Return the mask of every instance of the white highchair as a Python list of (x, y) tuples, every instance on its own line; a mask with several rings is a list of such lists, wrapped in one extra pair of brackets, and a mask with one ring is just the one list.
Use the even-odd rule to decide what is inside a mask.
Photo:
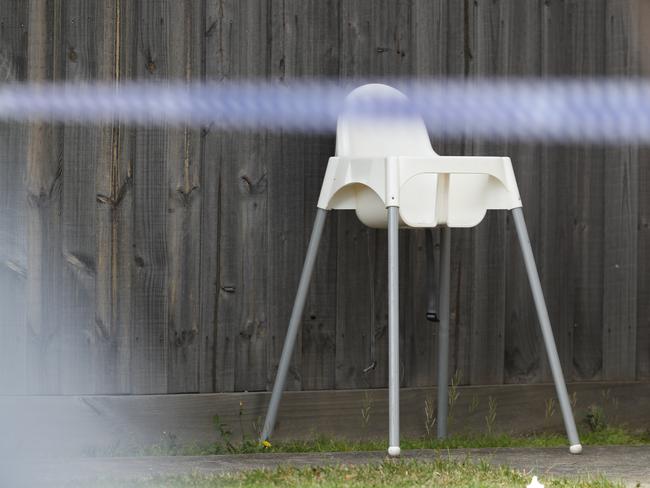
[[(421, 118), (415, 114), (406, 116), (404, 110), (392, 120), (386, 116), (374, 117), (357, 112), (344, 110), (337, 123), (336, 155), (329, 160), (318, 204), (318, 208), (261, 438), (265, 441), (271, 435), (302, 316), (308, 288), (326, 216), (329, 210), (354, 209), (361, 222), (372, 228), (388, 228), (389, 392), (389, 456), (399, 456), (399, 355), (398, 228), (441, 228), (439, 303), (437, 435), (445, 438), (448, 400), (449, 300), (450, 274), (450, 228), (455, 227), (473, 227), (480, 223), (489, 209), (511, 210), (530, 284), (572, 453), (577, 454), (582, 450), (577, 431), (522, 211), (522, 205), (510, 159), (506, 157), (459, 157), (439, 156), (432, 149), (426, 128)], [(375, 100), (388, 101), (396, 106), (407, 106), (408, 100), (402, 93), (386, 85), (370, 84), (355, 89), (346, 99), (346, 107), (362, 106)]]

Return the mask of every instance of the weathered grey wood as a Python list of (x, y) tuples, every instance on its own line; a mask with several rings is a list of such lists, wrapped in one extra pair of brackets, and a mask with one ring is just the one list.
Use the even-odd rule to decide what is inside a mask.
[[(306, 223), (304, 216), (304, 163), (292, 165), (286, 164), (287, 161), (301, 161), (303, 155), (301, 138), (288, 134), (281, 134), (269, 137), (265, 157), (268, 158), (268, 251), (266, 256), (268, 273), (267, 284), (268, 313), (267, 374), (267, 389), (272, 389), (282, 351), (287, 328), (302, 268), (306, 245), (303, 239)], [(297, 390), (301, 388), (301, 380), (302, 347), (295, 348), (286, 383), (286, 390)], [(281, 70), (273, 78), (283, 79), (286, 74), (285, 69), (291, 72), (296, 68), (292, 66), (291, 53), (285, 51), (296, 47), (296, 41), (288, 32), (284, 39), (285, 45), (272, 48), (284, 57)], [(295, 14), (279, 9), (281, 13), (279, 18), (273, 13), (273, 24), (285, 22), (292, 23)], [(300, 329), (296, 340), (298, 345), (302, 343)], [(272, 62), (273, 70), (276, 64)]]
[[(61, 234), (62, 152), (59, 126), (35, 121), (30, 127), (28, 145), (26, 182), (27, 190), (28, 247), (27, 254), (27, 373), (28, 391), (54, 393), (58, 392), (60, 377), (59, 365), (61, 326), (60, 289), (59, 284), (62, 262)], [(43, 1), (32, 0), (29, 4), (27, 74), (30, 81), (60, 80), (61, 74), (61, 63), (59, 46), (61, 31), (61, 2), (57, 0)]]
[[(556, 345), (564, 373), (570, 377), (572, 373), (573, 308), (575, 291), (573, 280), (572, 254), (571, 249), (574, 224), (573, 218), (575, 202), (574, 190), (576, 181), (574, 161), (576, 154), (567, 155), (564, 148), (545, 145), (538, 155), (540, 159), (534, 163), (543, 165), (537, 174), (539, 181), (539, 198), (534, 207), (538, 217), (538, 234), (537, 264), (555, 338)], [(561, 46), (574, 45), (572, 37), (576, 32), (589, 40), (590, 36), (596, 35), (590, 26), (598, 24), (601, 14), (595, 7), (595, 19), (582, 26), (583, 18), (572, 14), (572, 5), (559, 3), (540, 3), (540, 31), (542, 60), (538, 74), (559, 75), (569, 69), (567, 56), (561, 54)], [(536, 375), (538, 381), (550, 381), (551, 377), (547, 356), (539, 331), (537, 317), (534, 317), (535, 335), (539, 365)]]
[[(370, 230), (362, 226), (353, 212), (337, 212), (337, 266), (336, 335), (336, 375), (335, 388), (340, 389), (359, 387), (368, 381), (362, 372), (371, 365), (371, 306), (373, 301), (370, 247), (371, 243)], [(345, 77), (368, 75), (370, 58), (377, 55), (370, 31), (370, 22), (363, 18), (370, 16), (370, 2), (341, 2), (339, 15), (340, 19), (339, 33), (340, 39), (340, 76)]]
[[(384, 386), (387, 380), (387, 337), (385, 333), (387, 316), (386, 284), (387, 280), (385, 266), (387, 253), (386, 234), (382, 231), (360, 229), (360, 224), (354, 215), (340, 215), (339, 219), (338, 238), (338, 255), (339, 277), (337, 281), (337, 384)], [(405, 28), (411, 7), (405, 2), (383, 2), (342, 2), (340, 13), (341, 20), (340, 51), (341, 75), (350, 77), (395, 76), (408, 73), (409, 65), (408, 54), (411, 32)], [(407, 333), (403, 323), (400, 328), (402, 349)], [(361, 354), (354, 354), (346, 342), (355, 343)], [(401, 297), (407, 292), (401, 286)], [(405, 240), (401, 237), (402, 249)], [(401, 262), (406, 263), (402, 255)]]
[[(635, 378), (636, 371), (637, 291), (637, 276), (638, 268), (637, 243), (639, 202), (638, 176), (639, 172), (638, 149), (634, 147), (607, 148), (605, 155), (604, 251), (603, 342), (603, 379)], [(632, 76), (639, 73), (639, 57), (638, 48), (630, 42), (637, 19), (630, 7), (630, 1), (608, 0), (606, 6), (606, 74), (613, 76)]]
[[(102, 130), (96, 127), (76, 124), (65, 127), (62, 134), (63, 156), (62, 242), (63, 262), (61, 281), (62, 298), (61, 349), (60, 393), (94, 393), (93, 348), (93, 339), (95, 332), (96, 245), (95, 210), (96, 193), (94, 188), (96, 163), (99, 154)], [(97, 79), (103, 58), (103, 11), (96, 3), (73, 0), (64, 4), (62, 11), (62, 39), (63, 75), (67, 82), (81, 83)]]
[[(110, 453), (120, 449), (160, 443), (164, 432), (175, 436), (179, 444), (203, 444), (216, 441), (220, 438), (212, 423), (215, 413), (232, 433), (232, 439), (236, 444), (242, 440), (242, 431), (250, 439), (255, 431), (259, 416), (263, 415), (270, 393), (260, 392), (210, 394), (91, 396), (0, 396), (0, 427), (14, 454), (79, 455)], [(383, 389), (368, 390), (287, 392), (284, 396), (274, 436), (274, 440), (309, 439), (319, 435), (350, 439), (387, 438), (387, 391)], [(494, 431), (517, 434), (528, 434), (542, 430), (563, 431), (560, 412), (545, 416), (546, 402), (556, 395), (552, 384), (458, 387), (459, 396), (452, 413), (459, 421), (452, 425), (452, 432), (485, 432), (490, 397), (496, 401), (497, 409)], [(650, 385), (646, 382), (585, 382), (568, 384), (569, 392), (576, 395), (576, 415), (581, 419), (590, 405), (601, 405), (611, 421), (640, 426), (650, 423), (650, 410), (637, 407), (650, 401)], [(413, 438), (425, 435), (425, 399), (436, 396), (435, 387), (423, 388), (404, 388), (401, 392), (401, 429), (404, 437)], [(368, 394), (373, 400), (367, 427), (361, 420), (361, 409)]]
[[(218, 324), (217, 298), (221, 292), (219, 271), (220, 265), (221, 183), (221, 171), (224, 147), (223, 141), (225, 134), (211, 131), (211, 127), (205, 127), (202, 132), (203, 148), (201, 179), (202, 183), (200, 273), (200, 323), (199, 386), (200, 392), (230, 391), (234, 382), (228, 380), (224, 385), (224, 378), (231, 378), (233, 357), (225, 351), (232, 351), (232, 340), (225, 341), (225, 334), (217, 334)], [(220, 80), (229, 75), (229, 65), (231, 46), (228, 42), (231, 16), (228, 3), (225, 9), (223, 3), (214, 1), (205, 1), (203, 20), (199, 27), (204, 37), (203, 57), (204, 73), (206, 78)], [(223, 324), (221, 330), (225, 330), (232, 324)]]
[[(337, 229), (338, 214), (330, 211), (321, 240), (319, 254), (312, 276), (312, 282), (305, 309), (302, 337), (302, 386), (304, 390), (325, 389), (335, 388), (337, 295)], [(333, 153), (334, 141), (330, 136), (309, 138), (304, 154), (305, 160), (305, 239), (311, 230), (315, 216), (317, 200), (323, 180), (327, 158)]]
[[(639, 201), (638, 222), (638, 256), (637, 267), (642, 271), (637, 273), (637, 345), (636, 349), (637, 359), (637, 377), (643, 379), (650, 378), (650, 283), (644, 270), (650, 269), (650, 163), (650, 150), (646, 147), (641, 147), (639, 151), (639, 163), (638, 194)], [(650, 15), (650, 5), (646, 2), (636, 2), (632, 7), (639, 20), (635, 32), (637, 36), (635, 40), (642, 51), (639, 62), (639, 68), (642, 75), (646, 76), (650, 71), (650, 58), (647, 53), (650, 45), (650, 30), (646, 24), (641, 21)]]
[[(436, 351), (435, 332), (437, 325), (426, 320), (427, 302), (427, 274), (433, 272), (426, 267), (426, 258), (425, 231), (408, 232), (406, 239), (406, 247), (400, 248), (406, 259), (400, 263), (400, 270), (404, 272), (404, 279), (400, 275), (401, 285), (407, 292), (402, 304), (401, 311), (403, 319), (401, 323), (408, 328), (403, 337), (403, 347), (401, 353), (403, 359), (405, 384), (412, 386), (427, 386), (435, 383), (436, 373)], [(438, 76), (444, 72), (447, 58), (445, 28), (447, 20), (446, 2), (440, 1), (430, 2), (416, 1), (411, 3), (410, 16), (412, 20), (411, 31), (410, 48), (407, 54), (410, 63), (409, 70), (415, 76), (423, 77)], [(440, 153), (444, 150), (434, 135), (434, 150)], [(438, 234), (437, 230), (434, 234), (438, 246)]]
[[(0, 127), (0, 167), (0, 311), (0, 391), (8, 393), (25, 393), (26, 327), (26, 270), (27, 266), (26, 245), (26, 214), (25, 184), (27, 125), (2, 123)], [(26, 71), (28, 6), (27, 2), (15, 2), (0, 11), (0, 83), (12, 83), (26, 80)]]
[[(289, 133), (280, 132), (267, 138), (268, 204), (267, 296), (268, 304), (267, 381), (266, 389), (272, 389), (276, 374), (302, 267), (306, 244), (304, 240), (306, 222), (304, 218), (304, 163), (301, 159), (304, 140)], [(304, 4), (297, 2), (270, 1), (269, 20), (271, 38), (269, 66), (269, 78), (280, 83), (299, 75), (303, 67), (299, 54), (302, 47), (310, 44), (308, 38), (299, 39), (300, 25), (311, 21), (304, 18)], [(296, 340), (298, 346), (294, 349), (285, 389), (298, 391), (301, 387), (301, 327)], [(297, 164), (287, 164), (287, 161), (301, 162)]]
[[(503, 362), (505, 342), (506, 264), (506, 214), (502, 212), (488, 212), (485, 221), (472, 231), (472, 248), (470, 256), (471, 270), (470, 275), (472, 294), (471, 298), (470, 327), (467, 334), (457, 346), (458, 351), (467, 351), (463, 358), (459, 357), (457, 368), (470, 384), (497, 384), (503, 382)], [(470, 18), (473, 24), (474, 33), (471, 37), (471, 49), (473, 61), (469, 76), (495, 76), (507, 74), (510, 68), (509, 54), (511, 45), (509, 41), (510, 31), (523, 21), (516, 7), (506, 2), (475, 2)], [(509, 154), (505, 144), (489, 144), (484, 141), (471, 141), (470, 154), (481, 155)], [(529, 9), (534, 11), (534, 6), (528, 5)]]
[[(637, 265), (639, 272), (637, 272), (637, 345), (636, 349), (637, 359), (637, 377), (643, 379), (650, 378), (650, 282), (645, 271), (650, 268), (650, 150), (646, 147), (640, 147), (638, 157), (639, 161), (638, 178), (638, 238), (637, 246), (638, 256)], [(632, 8), (640, 21), (637, 26), (635, 41), (639, 43), (640, 54), (639, 67), (641, 74), (645, 76), (650, 72), (650, 58), (648, 54), (648, 48), (650, 44), (650, 30), (646, 24), (641, 21), (650, 15), (650, 4), (646, 2), (636, 2)]]
[[(31, 332), (29, 361), (32, 379), (44, 373), (31, 392), (169, 392), (263, 390), (272, 379), (327, 157), (333, 153), (334, 138), (222, 132), (206, 128), (201, 134), (177, 128), (89, 127), (34, 125), (31, 130), (30, 164), (0, 167), (0, 201), (12, 210), (0, 209), (0, 263), (5, 263), (0, 306), (17, 304), (27, 295)], [(307, 76), (429, 76), (634, 74), (638, 71), (635, 0), (597, 0), (593, 2), (550, 0), (405, 1), (247, 2), (224, 1), (90, 2), (14, 2), (0, 13), (0, 56), (9, 53), (16, 70), (35, 79), (166, 80), (172, 78), (217, 80), (256, 77), (278, 80)], [(434, 148), (441, 154), (505, 154), (513, 159), (565, 373), (579, 379), (648, 377), (650, 365), (645, 302), (647, 256), (643, 154), (626, 147), (542, 146), (460, 140), (444, 141), (433, 135)], [(330, 215), (293, 367), (292, 389), (381, 387), (385, 384), (385, 233), (363, 228), (353, 214)], [(506, 216), (494, 214), (474, 230), (455, 230), (452, 272), (451, 372), (462, 369), (463, 383), (544, 382), (549, 374), (520, 258)], [(402, 367), (404, 385), (431, 385), (435, 376), (435, 327), (423, 319), (424, 258), (422, 233), (401, 233)], [(2, 315), (2, 340), (10, 350), (0, 361), (18, 363), (29, 332), (18, 305)], [(24, 128), (9, 127), (9, 150), (0, 157), (13, 162)], [(28, 391), (19, 373), (0, 383)], [(29, 252), (21, 248), (21, 222), (30, 229)], [(20, 196), (20, 171), (24, 171), (30, 198)], [(21, 217), (20, 198), (29, 209)]]
[[(169, 351), (169, 332), (168, 328), (169, 304), (167, 271), (170, 261), (170, 251), (167, 240), (167, 230), (169, 187), (167, 160), (168, 134), (164, 129), (144, 127), (136, 129), (134, 152), (133, 181), (134, 187), (133, 265), (135, 269), (132, 284), (131, 361), (131, 393), (162, 393), (167, 391)], [(144, 81), (159, 82), (171, 76), (171, 63), (177, 62), (169, 57), (168, 45), (169, 33), (172, 23), (179, 21), (169, 16), (168, 2), (133, 3), (125, 14), (134, 19), (138, 29), (136, 49), (131, 46), (130, 55), (135, 66), (134, 75)]]
[(636, 344), (637, 366), (636, 377), (640, 379), (650, 378), (650, 283), (644, 270), (650, 269), (650, 163), (650, 151), (646, 148), (640, 148), (639, 153), (639, 177), (638, 181), (639, 189), (638, 242), (638, 257), (637, 264), (639, 271), (637, 275), (637, 331)]
[[(538, 320), (533, 308), (530, 288), (515, 230), (510, 215), (507, 219), (507, 252), (505, 312), (504, 379), (505, 383), (516, 383), (539, 380), (540, 359), (544, 354)], [(542, 64), (544, 20), (542, 2), (515, 2), (506, 3), (508, 33), (501, 37), (501, 48), (504, 52), (504, 71), (510, 75), (519, 76), (539, 76), (542, 71)], [(543, 149), (535, 145), (510, 144), (500, 152), (511, 157), (517, 178), (525, 216), (535, 253), (539, 257), (539, 219), (541, 199), (540, 175), (549, 162)]]
[[(337, 254), (336, 236), (337, 222), (336, 212), (330, 212), (323, 233), (306, 305), (302, 331), (301, 372), (303, 389), (333, 389), (335, 384), (335, 377)], [(310, 30), (298, 27), (296, 43), (298, 47), (296, 51), (298, 76), (320, 76), (337, 77), (339, 70), (339, 0), (327, 0), (319, 2), (294, 2), (300, 5), (301, 13), (298, 18), (298, 26), (311, 25)], [(308, 242), (315, 216), (317, 203), (328, 159), (334, 154), (335, 139), (328, 135), (294, 139), (294, 143), (301, 144), (300, 158), (304, 167), (304, 243)]]
[[(93, 335), (93, 371), (96, 393), (129, 393), (130, 387), (131, 289), (134, 257), (133, 242), (133, 204), (134, 200), (132, 142), (134, 131), (117, 122), (102, 128), (100, 146), (96, 162), (95, 181), (96, 200), (95, 209), (96, 243), (95, 318)], [(126, 47), (134, 40), (135, 24), (128, 6), (118, 0), (111, 0), (103, 3), (101, 52), (98, 69), (100, 79), (117, 83), (133, 76), (133, 64), (129, 58)]]
[[(333, 155), (334, 143), (328, 138), (329, 147), (319, 143), (319, 139), (302, 137), (289, 134), (282, 134), (273, 138), (273, 149), (268, 156), (273, 163), (269, 167), (269, 328), (269, 387), (274, 378), (292, 306), (305, 248), (311, 227), (323, 172), (317, 172), (321, 177), (318, 186), (307, 187), (307, 167), (325, 168), (329, 156)], [(272, 43), (271, 50), (271, 79), (281, 82), (295, 77), (330, 76), (338, 72), (338, 16), (332, 13), (339, 7), (336, 2), (294, 2), (272, 2), (271, 7)], [(310, 380), (330, 374), (333, 380), (334, 348), (321, 348), (322, 340), (326, 340), (329, 332), (332, 346), (335, 322), (333, 311), (319, 310), (317, 316), (312, 306), (333, 306), (332, 302), (321, 304), (310, 300), (298, 343), (304, 346), (296, 348), (288, 380), (287, 389), (299, 389), (303, 380), (301, 370), (304, 365), (318, 369), (305, 371)], [(331, 290), (329, 297), (334, 297), (336, 282), (331, 274), (323, 276), (317, 271), (314, 280), (327, 279), (328, 283), (311, 284), (319, 289)], [(320, 251), (329, 254), (328, 237), (332, 231), (325, 233), (324, 246)], [(329, 261), (320, 260), (320, 267), (332, 265), (331, 255)], [(286, 161), (301, 161), (291, 166)], [(305, 332), (307, 340), (302, 339), (303, 328)], [(332, 221), (326, 225), (331, 230)], [(310, 297), (320, 297), (312, 292)], [(302, 359), (303, 350), (308, 354)]]
[[(169, 129), (166, 153), (168, 192), (166, 238), (169, 254), (167, 274), (168, 284), (168, 364), (167, 391), (171, 393), (199, 391), (200, 312), (199, 308), (200, 292), (201, 190), (200, 176), (202, 152), (200, 130), (180, 127)], [(183, 1), (167, 2), (163, 20), (170, 25), (165, 42), (168, 67), (167, 78), (187, 82), (197, 81), (202, 75), (202, 45), (204, 36), (201, 30), (195, 27), (202, 15), (201, 2)]]
[[(267, 166), (274, 163), (268, 159), (266, 134), (236, 133), (224, 140), (227, 148), (223, 153), (221, 178), (220, 243), (220, 287), (218, 299), (217, 360), (217, 371), (223, 371), (222, 385), (225, 392), (233, 389), (264, 390), (267, 386), (267, 341), (268, 337), (267, 284), (268, 221), (267, 202), (268, 175)], [(225, 76), (235, 78), (264, 76), (269, 70), (267, 54), (260, 58), (259, 52), (267, 53), (269, 4), (247, 1), (224, 3), (222, 9), (228, 34), (222, 37), (231, 53), (223, 59)]]
[[(425, 78), (436, 76), (464, 77), (468, 74), (472, 56), (468, 26), (470, 14), (467, 2), (447, 2), (443, 0), (430, 1), (417, 1), (412, 3), (410, 16), (412, 41), (406, 57), (410, 64), (409, 70), (413, 75)], [(424, 320), (426, 300), (425, 258), (423, 252), (424, 235), (417, 232), (407, 232), (408, 264), (401, 266), (410, 270), (406, 283), (407, 297), (402, 309), (405, 314), (405, 326), (409, 328), (405, 339), (403, 355), (406, 365), (406, 384), (410, 386), (435, 384), (437, 376), (437, 325)], [(457, 344), (464, 341), (458, 334), (460, 323), (466, 319), (471, 303), (464, 298), (472, 296), (472, 290), (465, 281), (465, 257), (470, 251), (468, 237), (470, 233), (464, 229), (452, 232), (452, 274), (450, 350), (450, 370), (453, 375), (457, 367), (458, 349)], [(434, 150), (440, 154), (460, 155), (466, 153), (464, 141), (452, 141), (441, 139), (434, 132), (431, 136)], [(434, 235), (439, 238), (437, 230)]]
[[(598, 379), (602, 377), (602, 334), (596, 331), (603, 319), (602, 301), (603, 287), (604, 177), (604, 151), (597, 147), (574, 146), (568, 153), (567, 157), (574, 169), (575, 184), (566, 190), (574, 193), (574, 219), (572, 265), (568, 269), (575, 287), (573, 328), (573, 376), (578, 379)], [(599, 1), (590, 5), (575, 3), (567, 4), (556, 16), (565, 19), (562, 29), (563, 47), (570, 46), (565, 56), (557, 58), (555, 69), (548, 74), (567, 73), (580, 76), (591, 76), (603, 74), (605, 67), (605, 40), (602, 27), (605, 23), (605, 2)], [(561, 46), (557, 42), (549, 47), (549, 55)], [(554, 34), (556, 40), (560, 35)], [(562, 353), (561, 358), (567, 359)]]

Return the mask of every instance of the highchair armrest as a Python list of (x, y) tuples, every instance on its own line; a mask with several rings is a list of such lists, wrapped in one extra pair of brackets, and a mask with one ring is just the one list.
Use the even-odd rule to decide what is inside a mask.
[[(499, 183), (501, 196), (495, 202), (486, 202), (487, 208), (504, 208), (511, 209), (522, 205), (510, 157), (438, 156), (428, 157), (375, 157), (365, 158), (333, 157), (329, 160), (318, 204), (318, 208), (356, 209), (356, 200), (354, 194), (355, 185), (362, 185), (373, 190), (386, 206), (399, 204), (399, 190), (410, 180), (421, 175), (431, 174), (442, 175), (488, 175)], [(437, 192), (445, 192), (445, 187), (438, 184)], [(463, 185), (463, 179), (459, 178), (455, 186)], [(399, 178), (398, 186), (391, 179)], [(397, 170), (394, 166), (397, 159)], [(449, 180), (446, 180), (448, 190)], [(393, 164), (388, 165), (390, 159)]]

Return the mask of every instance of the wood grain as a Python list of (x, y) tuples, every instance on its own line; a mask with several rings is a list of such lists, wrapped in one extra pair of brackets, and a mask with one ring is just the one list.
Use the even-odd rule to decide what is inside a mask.
[[(638, 185), (639, 169), (639, 152), (637, 147), (609, 147), (605, 153), (604, 261), (603, 332), (603, 378), (608, 379), (633, 378), (636, 374), (637, 294), (637, 282), (639, 189)], [(628, 1), (608, 0), (606, 7), (606, 69), (609, 76), (633, 76), (639, 73), (639, 52), (631, 43), (635, 20)], [(646, 187), (640, 191), (649, 191)]]
[[(27, 341), (27, 391), (54, 393), (58, 392), (61, 379), (59, 365), (62, 332), (61, 297), (59, 283), (62, 273), (62, 251), (61, 216), (63, 164), (60, 126), (40, 121), (31, 124), (29, 132), (26, 179), (27, 197)], [(34, 82), (61, 79), (61, 53), (59, 47), (61, 32), (61, 2), (57, 0), (29, 2), (27, 68), (27, 78)]]
[[(203, 152), (200, 129), (185, 127), (169, 128), (166, 155), (168, 185), (166, 235), (169, 253), (167, 273), (168, 313), (168, 363), (167, 392), (199, 392), (199, 352), (201, 343), (200, 304), (200, 263), (202, 186), (200, 179)], [(170, 25), (166, 41), (166, 55), (169, 61), (169, 72), (165, 74), (168, 79), (191, 82), (202, 78), (202, 51), (203, 33), (194, 27), (203, 14), (201, 3), (185, 0), (168, 3), (165, 20)]]
[[(65, 127), (62, 134), (63, 152), (62, 244), (63, 260), (61, 287), (62, 308), (60, 393), (91, 393), (95, 392), (93, 362), (93, 339), (95, 335), (95, 295), (97, 270), (96, 255), (96, 229), (95, 210), (96, 194), (95, 187), (97, 162), (101, 148), (102, 129), (93, 126), (74, 124)], [(62, 28), (63, 74), (67, 82), (83, 83), (99, 78), (103, 62), (111, 63), (114, 59), (105, 60), (102, 55), (104, 38), (102, 26), (104, 12), (96, 3), (73, 0), (64, 3), (62, 12), (63, 24)]]
[[(0, 332), (0, 387), (17, 393), (166, 393), (268, 390), (273, 382), (327, 160), (334, 153), (334, 136), (140, 126), (115, 123), (102, 126), (2, 125), (0, 135), (6, 149), (0, 157)], [(262, 79), (279, 82), (324, 76), (344, 79), (352, 89), (362, 76), (382, 81), (397, 76), (431, 77), (636, 75), (641, 70), (639, 0), (561, 0), (305, 1), (163, 0), (147, 2), (15, 1), (0, 13), (0, 58), (7, 80), (141, 81)], [(629, 147), (534, 145), (473, 139), (443, 139), (432, 133), (433, 147), (441, 154), (505, 155), (512, 157), (563, 367), (568, 377), (583, 380), (648, 378), (650, 369), (646, 272), (648, 259), (646, 150)], [(336, 212), (328, 217), (289, 380), (290, 389), (378, 388), (386, 385), (386, 232), (366, 229), (351, 212)], [(463, 384), (547, 382), (550, 373), (512, 223), (504, 213), (491, 213), (476, 229), (453, 231), (450, 374), (461, 370)], [(424, 319), (426, 271), (423, 232), (400, 232), (401, 369), (404, 386), (429, 386), (435, 383), (437, 328)], [(26, 364), (6, 375), (5, 365)]]
[[(167, 391), (169, 355), (169, 336), (168, 321), (169, 317), (168, 270), (171, 250), (167, 241), (169, 178), (167, 163), (169, 138), (165, 129), (144, 126), (135, 131), (133, 153), (133, 183), (134, 187), (133, 218), (133, 264), (134, 270), (131, 288), (132, 295), (130, 384), (132, 393), (163, 393)], [(135, 67), (133, 75), (144, 81), (160, 82), (171, 77), (171, 64), (176, 61), (170, 57), (168, 41), (172, 24), (179, 19), (172, 18), (167, 8), (168, 2), (130, 3), (125, 18), (132, 18), (138, 27), (136, 49), (130, 52)]]
[[(0, 128), (0, 170), (0, 310), (4, 311), (0, 315), (0, 391), (17, 394), (26, 392), (25, 364), (27, 351), (26, 299), (27, 245), (25, 186), (28, 127), (24, 124), (1, 123)], [(0, 10), (0, 79), (3, 84), (25, 81), (27, 74), (27, 42), (28, 4), (24, 2), (15, 2)]]

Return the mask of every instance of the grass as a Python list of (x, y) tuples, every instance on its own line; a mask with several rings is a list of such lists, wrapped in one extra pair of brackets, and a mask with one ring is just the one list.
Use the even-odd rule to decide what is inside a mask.
[[(89, 456), (141, 456), (186, 455), (240, 454), (266, 452), (284, 452), (289, 453), (314, 452), (383, 451), (386, 447), (386, 440), (362, 441), (352, 441), (321, 436), (308, 440), (278, 442), (265, 447), (252, 440), (245, 440), (241, 443), (225, 442), (220, 441), (208, 445), (188, 444), (180, 444), (172, 434), (164, 434), (159, 442), (151, 446), (127, 447), (116, 446), (110, 449), (100, 449), (86, 450)], [(566, 436), (549, 432), (526, 436), (514, 436), (505, 434), (455, 435), (443, 440), (433, 439), (403, 439), (400, 446), (404, 449), (430, 449), (524, 447), (563, 447), (567, 445)], [(586, 431), (581, 433), (582, 445), (629, 445), (650, 444), (650, 431), (635, 433), (620, 427), (607, 427), (598, 431)]]
[[(474, 463), (467, 461), (462, 462), (439, 460), (432, 462), (407, 460), (405, 461), (385, 461), (381, 464), (352, 466), (314, 467), (301, 468), (283, 467), (272, 470), (258, 470), (232, 475), (221, 476), (199, 475), (159, 478), (143, 481), (121, 482), (117, 485), (106, 482), (91, 485), (97, 488), (118, 486), (122, 488), (194, 488), (231, 487), (251, 488), (258, 487), (317, 487), (321, 488), (336, 487), (444, 487), (451, 488), (514, 487), (521, 488), (530, 483), (531, 476), (526, 473), (503, 467), (493, 467), (484, 462)], [(540, 480), (549, 488), (606, 488), (623, 487), (600, 477), (590, 479), (544, 478)]]

